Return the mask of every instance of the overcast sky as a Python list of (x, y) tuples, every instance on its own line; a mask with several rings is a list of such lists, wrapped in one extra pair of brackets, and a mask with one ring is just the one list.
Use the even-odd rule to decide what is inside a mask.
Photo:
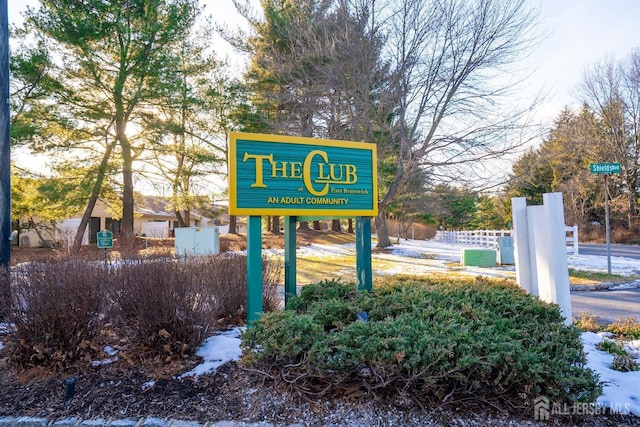
[[(532, 73), (530, 87), (533, 96), (541, 91), (547, 93), (547, 100), (539, 113), (541, 119), (552, 120), (565, 105), (580, 106), (576, 90), (586, 67), (602, 60), (608, 55), (618, 59), (624, 58), (635, 48), (640, 48), (640, 0), (531, 0), (532, 5), (541, 5), (541, 31), (547, 36), (525, 62), (526, 66)], [(225, 22), (232, 28), (242, 23), (233, 6), (232, 0), (204, 0), (206, 14), (211, 14), (217, 22)], [(28, 5), (38, 5), (38, 0), (9, 0), (9, 22), (20, 22), (20, 12)], [(251, 0), (258, 4), (259, 0)]]

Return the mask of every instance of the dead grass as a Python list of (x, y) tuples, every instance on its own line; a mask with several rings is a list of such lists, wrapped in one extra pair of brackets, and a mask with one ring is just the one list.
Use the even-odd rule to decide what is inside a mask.
[(589, 313), (583, 313), (580, 317), (576, 318), (574, 316), (574, 323), (576, 327), (582, 331), (589, 332), (597, 332), (601, 331), (603, 327), (599, 322), (599, 318), (594, 316)]

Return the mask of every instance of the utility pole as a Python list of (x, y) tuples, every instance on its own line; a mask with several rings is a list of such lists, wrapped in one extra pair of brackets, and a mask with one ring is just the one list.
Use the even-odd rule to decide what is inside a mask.
[(10, 126), (9, 81), (9, 39), (8, 16), (8, 0), (0, 0), (0, 115), (0, 267), (8, 268), (10, 264), (11, 250), (11, 188), (10, 157)]

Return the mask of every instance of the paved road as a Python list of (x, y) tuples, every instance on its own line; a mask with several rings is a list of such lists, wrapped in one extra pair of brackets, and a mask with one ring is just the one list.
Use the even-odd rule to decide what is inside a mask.
[(640, 321), (640, 289), (594, 291), (575, 291), (571, 292), (571, 300), (573, 317), (578, 317), (583, 313), (587, 313), (599, 318), (599, 322), (608, 324), (618, 320), (619, 317), (625, 318), (632, 317)]
[[(619, 317), (625, 318), (630, 317), (636, 318), (640, 322), (640, 289), (626, 289), (628, 290), (602, 291), (575, 291), (571, 293), (572, 309), (573, 316), (576, 317), (583, 313), (588, 313), (599, 318), (600, 322), (605, 323), (610, 323), (618, 320)], [(623, 257), (635, 259), (640, 259), (640, 246), (611, 244), (611, 257)], [(586, 255), (607, 256), (607, 251), (606, 244), (587, 244), (579, 243), (579, 254)]]
[[(611, 257), (625, 257), (629, 258), (640, 259), (640, 246), (630, 245), (625, 245), (611, 244)], [(607, 256), (607, 249), (606, 244), (587, 244), (579, 243), (579, 253), (583, 255), (588, 255)]]

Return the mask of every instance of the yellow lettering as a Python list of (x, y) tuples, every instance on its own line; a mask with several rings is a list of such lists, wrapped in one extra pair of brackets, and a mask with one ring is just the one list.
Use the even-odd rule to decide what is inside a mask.
[[(255, 160), (255, 180), (251, 187), (268, 188), (264, 181), (264, 160), (269, 161), (271, 168), (270, 178), (285, 178), (302, 179), (306, 189), (312, 196), (325, 196), (328, 192), (337, 193), (337, 189), (329, 188), (335, 184), (349, 185), (357, 183), (357, 169), (355, 164), (343, 164), (329, 163), (327, 152), (320, 150), (314, 150), (309, 152), (305, 158), (304, 162), (274, 161), (273, 154), (251, 154), (245, 151), (243, 161)], [(312, 179), (312, 166), (317, 166), (317, 177)], [(315, 164), (316, 156), (320, 158)], [(313, 186), (320, 186), (319, 188)]]
[[(283, 178), (287, 178), (287, 163), (289, 163), (285, 161), (279, 162), (275, 161), (271, 161), (272, 170), (271, 177), (277, 177), (277, 171), (281, 172), (281, 177)], [(278, 168), (277, 164), (281, 162), (281, 167)]]
[(354, 184), (357, 182), (356, 167), (356, 166), (351, 164), (347, 164), (346, 167), (346, 172), (345, 183), (348, 184)]
[[(352, 184), (357, 183), (356, 166), (352, 164), (319, 163), (318, 166), (318, 176), (314, 183), (331, 184)], [(325, 164), (329, 165), (328, 175), (325, 169)]]
[(328, 158), (326, 152), (319, 150), (313, 150), (306, 156), (303, 167), (303, 178), (306, 189), (312, 194), (316, 196), (322, 196), (327, 194), (329, 189), (329, 183), (325, 184), (321, 191), (316, 191), (312, 184), (311, 175), (311, 165), (313, 158), (317, 155), (321, 157), (326, 164), (328, 162)]
[(263, 181), (263, 172), (262, 161), (266, 159), (270, 161), (273, 165), (273, 154), (267, 155), (250, 154), (246, 152), (245, 153), (243, 158), (243, 162), (245, 162), (249, 159), (255, 159), (256, 168), (255, 171), (255, 183), (250, 185), (253, 187), (266, 188), (267, 186)]
[[(317, 182), (329, 182), (329, 177), (324, 174), (324, 168), (325, 164), (321, 163), (319, 163), (318, 166), (318, 177), (316, 181)], [(327, 161), (326, 158), (325, 161)]]
[(302, 163), (298, 162), (291, 162), (290, 165), (290, 177), (293, 178), (302, 178)]
[[(338, 165), (332, 163), (331, 165), (330, 163), (330, 176), (332, 181), (335, 182), (339, 182), (342, 178), (343, 165)], [(338, 167), (339, 172), (340, 170), (340, 175), (336, 177), (336, 173), (335, 168), (337, 165)]]

